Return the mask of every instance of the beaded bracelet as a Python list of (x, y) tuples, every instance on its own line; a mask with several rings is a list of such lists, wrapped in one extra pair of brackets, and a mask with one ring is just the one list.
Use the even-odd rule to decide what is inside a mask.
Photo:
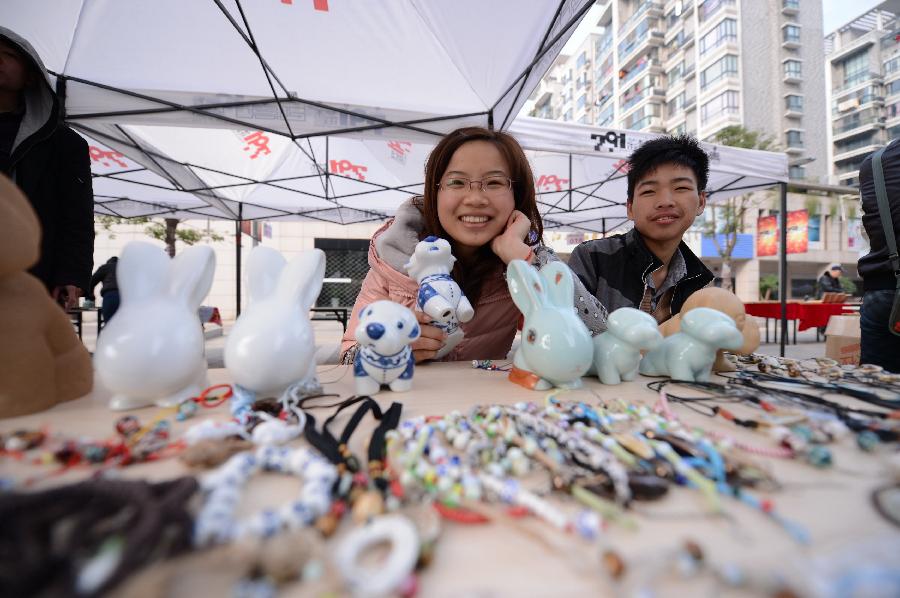
[[(222, 466), (204, 478), (201, 485), (208, 495), (195, 523), (194, 544), (199, 547), (228, 542), (248, 536), (271, 537), (285, 528), (295, 528), (311, 525), (319, 517), (327, 513), (331, 505), (331, 489), (338, 475), (334, 466), (310, 449), (264, 446), (253, 452), (247, 452), (234, 455)], [(241, 490), (252, 474), (261, 470), (292, 474), (304, 480), (300, 499), (291, 502), (278, 509), (266, 509), (241, 521), (236, 521), (233, 517)]]

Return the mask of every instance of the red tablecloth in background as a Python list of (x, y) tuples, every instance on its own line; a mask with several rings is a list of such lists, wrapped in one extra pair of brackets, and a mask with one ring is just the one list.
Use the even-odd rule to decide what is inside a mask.
[[(826, 326), (831, 316), (844, 314), (848, 304), (842, 303), (796, 302), (788, 302), (786, 306), (787, 320), (799, 320), (799, 330), (803, 331), (810, 328)], [(780, 319), (781, 314), (780, 302), (752, 302), (745, 304), (746, 313), (756, 317)]]

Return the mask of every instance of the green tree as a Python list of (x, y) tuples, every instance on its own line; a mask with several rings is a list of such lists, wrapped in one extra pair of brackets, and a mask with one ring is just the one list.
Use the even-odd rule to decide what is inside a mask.
[(94, 221), (112, 238), (116, 238), (111, 226), (118, 224), (131, 224), (136, 225), (145, 224), (144, 233), (153, 238), (165, 242), (166, 250), (170, 257), (174, 257), (176, 251), (175, 246), (176, 240), (188, 245), (193, 245), (202, 241), (220, 242), (224, 240), (223, 236), (211, 230), (200, 230), (192, 228), (179, 228), (180, 220), (172, 218), (166, 218), (161, 222), (145, 217), (138, 217), (129, 219), (111, 216), (97, 216)]

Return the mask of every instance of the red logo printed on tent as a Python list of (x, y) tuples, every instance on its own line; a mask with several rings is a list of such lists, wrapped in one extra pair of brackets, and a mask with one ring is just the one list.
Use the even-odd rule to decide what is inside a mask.
[[(560, 178), (556, 175), (541, 175), (537, 181), (536, 186), (539, 190), (544, 192), (553, 190), (558, 191), (562, 191), (569, 182), (569, 179)], [(551, 189), (551, 187), (555, 187), (555, 189)]]
[(389, 141), (387, 144), (394, 154), (396, 154), (399, 158), (411, 151), (412, 146), (412, 142), (400, 141)]
[(360, 165), (356, 165), (347, 160), (330, 160), (330, 172), (338, 174), (343, 174), (351, 172), (361, 181), (365, 181), (365, 177), (363, 173), (367, 172), (367, 167)]
[[(323, 11), (328, 12), (328, 0), (313, 0), (313, 5), (315, 10), (319, 11)], [(293, 0), (281, 0), (281, 3), (291, 5), (293, 2)]]
[(129, 167), (127, 163), (119, 158), (124, 158), (124, 155), (119, 152), (113, 151), (105, 151), (95, 146), (89, 146), (89, 154), (92, 160), (96, 162), (99, 161), (104, 167), (110, 167), (112, 162), (121, 167), (125, 168)]
[(629, 170), (628, 162), (624, 159), (620, 159), (619, 161), (614, 164), (613, 168), (618, 172), (623, 173), (627, 173)]
[(250, 157), (250, 159), (255, 159), (262, 153), (266, 155), (271, 153), (269, 146), (268, 148), (269, 137), (259, 131), (255, 131), (242, 139), (248, 143), (242, 150), (247, 151), (254, 147), (256, 148), (254, 153)]

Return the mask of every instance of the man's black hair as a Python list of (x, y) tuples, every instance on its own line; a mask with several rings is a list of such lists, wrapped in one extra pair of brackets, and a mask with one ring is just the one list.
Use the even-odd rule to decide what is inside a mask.
[(659, 167), (666, 164), (674, 164), (690, 168), (694, 173), (698, 186), (697, 193), (705, 191), (708, 180), (709, 168), (709, 158), (696, 139), (688, 135), (658, 137), (646, 142), (633, 151), (628, 160), (627, 189), (627, 198), (629, 202), (633, 201), (634, 191), (639, 181), (654, 171)]

